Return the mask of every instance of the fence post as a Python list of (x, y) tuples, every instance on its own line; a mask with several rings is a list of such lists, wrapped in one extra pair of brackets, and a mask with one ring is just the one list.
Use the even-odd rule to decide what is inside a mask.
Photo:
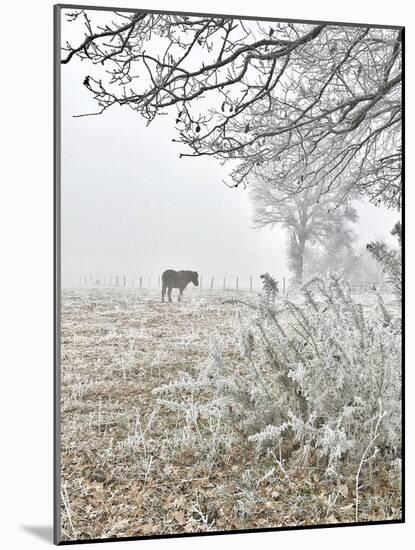
[(116, 286), (118, 286), (119, 285), (118, 274), (116, 277)]
[(250, 276), (250, 291), (252, 292), (253, 283), (252, 276)]
[(160, 286), (160, 276), (158, 276), (158, 280), (157, 285), (159, 289)]
[(126, 277), (124, 274), (123, 278), (124, 286), (126, 286)]
[(286, 293), (286, 279), (287, 278), (283, 277), (283, 294), (285, 297)]
[(149, 277), (148, 280), (148, 287), (150, 290), (151, 286), (151, 277)]
[(201, 275), (200, 280), (200, 284), (199, 287), (200, 285), (200, 290), (202, 290), (203, 281), (203, 277)]
[(142, 276), (140, 276), (139, 281), (139, 287), (141, 290), (142, 286)]
[(226, 288), (226, 279), (224, 276), (223, 283), (223, 290), (227, 289)]
[(212, 277), (211, 280), (211, 284), (210, 289), (213, 290), (214, 284), (214, 277)]
[(239, 277), (236, 277), (236, 289), (238, 292), (239, 288)]

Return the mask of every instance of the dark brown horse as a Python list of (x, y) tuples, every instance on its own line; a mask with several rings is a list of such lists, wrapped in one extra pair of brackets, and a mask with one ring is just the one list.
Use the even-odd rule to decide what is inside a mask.
[(162, 277), (162, 302), (164, 302), (164, 298), (167, 289), (168, 298), (169, 302), (172, 302), (171, 295), (172, 289), (175, 288), (179, 289), (178, 301), (180, 302), (185, 288), (191, 282), (197, 287), (199, 283), (198, 278), (198, 273), (194, 271), (185, 270), (175, 271), (170, 269), (163, 272)]

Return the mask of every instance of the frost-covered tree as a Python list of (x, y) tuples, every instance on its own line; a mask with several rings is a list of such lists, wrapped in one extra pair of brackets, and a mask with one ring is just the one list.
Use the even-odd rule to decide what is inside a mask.
[(365, 245), (360, 246), (355, 246), (350, 255), (350, 263), (343, 270), (345, 276), (350, 283), (370, 283), (376, 285), (384, 282), (384, 276), (381, 268)]
[(227, 17), (174, 15), (136, 11), (106, 12), (77, 10), (66, 16), (74, 26), (78, 25), (79, 39), (63, 45), (62, 65), (71, 62), (77, 57), (83, 60), (86, 73), (83, 83), (96, 102), (99, 114), (115, 105), (127, 106), (150, 122), (159, 114), (170, 114), (177, 127), (178, 141), (188, 146), (182, 156), (209, 156), (232, 161), (231, 175), (234, 185), (245, 184), (250, 174), (271, 167), (280, 190), (288, 195), (316, 186), (324, 193), (341, 182), (345, 200), (350, 192), (362, 193), (373, 202), (399, 208), (401, 197), (401, 121), (402, 49), (403, 29), (327, 24), (311, 24), (273, 21), (249, 21)]
[[(349, 208), (348, 216), (344, 217), (344, 209), (337, 208), (331, 214), (332, 225), (327, 227), (325, 234), (320, 240), (318, 246), (310, 247), (305, 256), (306, 263), (308, 267), (307, 272), (309, 277), (313, 275), (321, 275), (325, 276), (329, 271), (342, 271), (346, 279), (349, 280), (353, 277), (353, 273), (357, 266), (358, 258), (358, 253), (355, 247), (357, 238), (350, 224), (350, 219), (351, 213)], [(357, 212), (353, 212), (355, 216)], [(351, 220), (354, 221), (355, 217)]]
[[(331, 253), (333, 248), (338, 247), (337, 254), (341, 252), (340, 248), (352, 234), (348, 224), (357, 222), (357, 211), (349, 205), (339, 205), (340, 195), (337, 190), (322, 195), (319, 188), (313, 187), (297, 193), (290, 198), (286, 197), (280, 190), (278, 186), (274, 185), (271, 178), (260, 178), (250, 184), (250, 195), (253, 211), (252, 219), (256, 228), (279, 225), (288, 232), (288, 254), (289, 266), (295, 280), (302, 282), (304, 274), (305, 260), (307, 250), (312, 254), (311, 245), (323, 246), (327, 248), (327, 253)], [(314, 259), (310, 258), (310, 266), (314, 264)]]

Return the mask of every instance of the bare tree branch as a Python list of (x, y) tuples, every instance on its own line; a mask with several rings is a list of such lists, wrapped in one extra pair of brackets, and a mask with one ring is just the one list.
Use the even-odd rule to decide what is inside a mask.
[(106, 14), (104, 25), (93, 24), (88, 16), (92, 13), (81, 10), (67, 16), (86, 33), (77, 46), (65, 45), (62, 63), (68, 63), (76, 57), (89, 61), (90, 73), (83, 82), (100, 107), (97, 115), (116, 104), (127, 106), (141, 115), (150, 123), (156, 115), (174, 107), (178, 140), (189, 148), (180, 156), (213, 156), (231, 164), (230, 173), (233, 186), (246, 185), (251, 177), (272, 170), (273, 180), (287, 197), (313, 186), (328, 194), (333, 186), (342, 188), (344, 201), (353, 193), (365, 195), (374, 203), (399, 208), (401, 200), (401, 132), (402, 30), (277, 22), (245, 21), (229, 18), (140, 13)]

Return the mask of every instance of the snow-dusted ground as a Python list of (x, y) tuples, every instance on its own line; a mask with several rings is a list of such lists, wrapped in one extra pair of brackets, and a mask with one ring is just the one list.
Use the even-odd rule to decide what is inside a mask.
[[(186, 424), (179, 415), (160, 406), (152, 390), (177, 378), (179, 372), (193, 374), (195, 367), (207, 358), (213, 342), (220, 340), (223, 352), (230, 366), (241, 358), (237, 337), (238, 317), (247, 313), (240, 305), (222, 302), (233, 297), (240, 299), (252, 298), (255, 293), (186, 289), (183, 302), (161, 303), (158, 289), (149, 291), (130, 288), (65, 288), (62, 292), (62, 524), (64, 538), (93, 538), (187, 532), (211, 529), (223, 530), (344, 521), (353, 521), (352, 494), (340, 496), (343, 509), (334, 514), (330, 504), (333, 497), (330, 489), (321, 485), (316, 471), (299, 472), (288, 483), (283, 472), (276, 472), (266, 460), (258, 462), (253, 447), (246, 442), (232, 445), (219, 423), (206, 425)], [(378, 502), (371, 511), (363, 509), (366, 519), (385, 518), (385, 513)], [(389, 494), (389, 518), (399, 514), (398, 495)], [(362, 302), (372, 303), (373, 295), (363, 295)]]
[[(186, 290), (183, 303), (161, 303), (159, 292), (120, 288), (98, 288), (64, 289), (62, 295), (62, 466), (63, 494), (71, 516), (70, 521), (63, 505), (63, 523), (65, 536), (70, 538), (144, 534), (160, 532), (194, 531), (200, 529), (200, 521), (192, 517), (190, 503), (188, 516), (173, 514), (184, 507), (171, 505), (170, 484), (189, 478), (186, 465), (176, 464), (175, 449), (169, 448), (169, 434), (174, 431), (173, 419), (157, 407), (155, 397), (150, 393), (153, 388), (175, 378), (179, 371), (192, 370), (193, 365), (207, 357), (210, 339), (234, 333), (235, 306), (222, 306), (220, 301), (233, 295), (228, 292), (213, 293), (209, 291)], [(143, 494), (144, 487), (156, 484), (157, 492), (149, 489)], [(111, 504), (106, 503), (111, 492)]]

